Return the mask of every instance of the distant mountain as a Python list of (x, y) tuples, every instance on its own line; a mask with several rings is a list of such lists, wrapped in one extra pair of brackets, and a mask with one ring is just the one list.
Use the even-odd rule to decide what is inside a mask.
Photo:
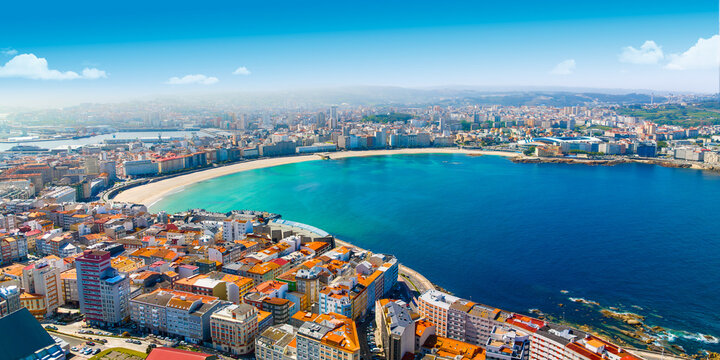
[[(327, 106), (335, 104), (362, 105), (372, 106), (383, 105), (409, 105), (413, 106), (478, 104), (482, 105), (527, 106), (547, 105), (552, 106), (607, 105), (645, 104), (651, 102), (651, 93), (618, 93), (618, 90), (571, 91), (567, 90), (532, 90), (526, 91), (512, 90), (494, 91), (482, 89), (450, 88), (419, 89), (396, 87), (359, 86), (335, 88), (272, 92), (208, 94), (189, 97), (164, 97), (161, 101), (175, 100), (187, 105), (195, 103), (225, 104), (234, 106), (255, 108), (262, 107), (282, 107), (286, 108)], [(655, 103), (667, 101), (667, 97), (654, 95)]]
[(442, 103), (451, 104), (469, 104), (492, 105), (515, 106), (552, 106), (556, 107), (573, 106), (608, 105), (648, 104), (652, 101), (657, 102), (663, 102), (668, 99), (660, 96), (656, 96), (651, 100), (652, 95), (634, 93), (624, 94), (584, 93), (552, 92), (511, 92), (513, 93), (495, 94), (484, 94), (468, 96), (460, 99), (447, 100)]

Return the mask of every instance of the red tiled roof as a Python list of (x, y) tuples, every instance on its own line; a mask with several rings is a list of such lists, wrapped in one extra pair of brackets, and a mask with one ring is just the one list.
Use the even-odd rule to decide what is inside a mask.
[(197, 352), (183, 350), (172, 348), (160, 347), (152, 350), (146, 359), (147, 360), (206, 360), (217, 359), (217, 356), (209, 354)]

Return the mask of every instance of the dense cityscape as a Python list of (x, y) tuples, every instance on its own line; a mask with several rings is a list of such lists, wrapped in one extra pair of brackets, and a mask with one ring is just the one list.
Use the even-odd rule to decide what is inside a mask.
[[(5, 116), (4, 129), (24, 136), (9, 136), (6, 141), (18, 143), (2, 153), (2, 217), (0, 304), (0, 328), (7, 330), (22, 326), (33, 340), (10, 350), (14, 359), (60, 359), (112, 354), (126, 354), (128, 359), (162, 359), (180, 355), (200, 359), (252, 356), (257, 359), (590, 359), (654, 359), (684, 353), (680, 347), (666, 343), (636, 315), (603, 309), (605, 316), (637, 328), (623, 334), (636, 342), (627, 348), (591, 331), (548, 320), (539, 310), (529, 316), (456, 297), (404, 266), (391, 254), (377, 254), (343, 242), (315, 226), (282, 219), (278, 214), (248, 210), (219, 213), (196, 209), (174, 214), (149, 212), (145, 205), (113, 201), (119, 193), (150, 182), (232, 164), (305, 155), (328, 159), (341, 152), (424, 148), (454, 151), (478, 151), (510, 157), (514, 162), (558, 162), (614, 165), (625, 161), (710, 170), (720, 169), (720, 127), (712, 117), (691, 125), (659, 124), (640, 116), (625, 115), (628, 106), (432, 106), (367, 107), (332, 106), (314, 111), (227, 113), (212, 115), (150, 113), (138, 120), (126, 120), (127, 128), (109, 127), (119, 119), (73, 121), (75, 125), (35, 128), (17, 121), (17, 114)], [(104, 134), (112, 134), (87, 145), (73, 145), (71, 141)], [(634, 105), (634, 111), (650, 112), (668, 104)], [(135, 129), (152, 129), (158, 136), (131, 137)], [(68, 144), (43, 149), (44, 141), (59, 141), (72, 137)]]
[[(517, 152), (521, 161), (617, 163), (624, 161), (645, 161), (667, 166), (712, 169), (720, 167), (719, 147), (720, 131), (716, 112), (710, 107), (705, 117), (696, 119), (688, 125), (681, 121), (665, 121), (660, 123), (647, 119), (653, 110), (669, 106), (665, 104), (643, 105), (638, 116), (622, 115), (630, 112), (629, 107), (609, 106), (574, 106), (568, 107), (534, 106), (459, 106), (395, 107), (384, 109), (364, 107), (334, 106), (316, 111), (234, 113), (227, 112), (212, 116), (206, 115), (149, 113), (139, 120), (111, 118), (94, 125), (75, 125), (68, 134), (66, 125), (41, 127), (44, 132), (55, 131), (59, 133), (52, 136), (37, 134), (38, 129), (14, 120), (18, 115), (6, 116), (5, 130), (23, 132), (26, 136), (7, 136), (8, 142), (18, 143), (2, 153), (2, 195), (12, 199), (23, 199), (46, 193), (60, 201), (92, 199), (117, 181), (147, 177), (172, 175), (202, 168), (253, 159), (352, 150), (447, 147)], [(73, 144), (77, 139), (92, 138), (104, 133), (114, 135), (83, 146)], [(158, 135), (133, 138), (130, 131), (139, 129), (155, 131)], [(70, 137), (66, 144), (49, 149), (43, 147), (44, 141), (63, 142), (64, 137)], [(108, 125), (118, 121), (128, 123), (128, 128), (113, 128)], [(182, 136), (165, 134), (172, 130), (186, 130)], [(713, 106), (713, 102), (704, 101), (700, 106)], [(683, 102), (684, 108), (694, 108)]]
[(657, 0), (550, 1), (185, 1), (5, 1), (0, 8), (0, 256), (0, 360), (720, 360), (720, 220), (720, 43), (718, 2)]

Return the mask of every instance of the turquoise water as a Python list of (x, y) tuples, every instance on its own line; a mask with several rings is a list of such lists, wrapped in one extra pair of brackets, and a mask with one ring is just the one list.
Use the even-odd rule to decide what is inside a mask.
[(401, 262), (424, 274), (427, 278), (462, 297), (526, 314), (531, 307), (569, 321), (604, 327), (614, 326), (598, 314), (599, 307), (571, 303), (568, 296), (597, 301), (605, 308), (612, 307), (645, 315), (647, 324), (665, 327), (676, 337), (673, 342), (693, 351), (702, 348), (718, 351), (717, 343), (698, 341), (702, 334), (720, 336), (720, 220), (720, 176), (709, 172), (636, 164), (607, 167), (554, 164), (515, 164), (499, 156), (433, 155), (403, 155), (306, 162), (244, 172), (202, 182), (171, 195), (151, 207), (151, 211), (178, 211), (196, 207), (210, 210), (253, 209), (281, 213), (284, 218), (318, 226), (340, 238), (375, 251), (395, 254)]

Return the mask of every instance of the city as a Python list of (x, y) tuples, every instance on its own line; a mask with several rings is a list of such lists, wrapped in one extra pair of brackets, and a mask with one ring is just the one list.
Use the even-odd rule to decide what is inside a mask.
[[(145, 205), (115, 201), (145, 184), (202, 173), (205, 169), (302, 157), (330, 160), (340, 154), (371, 154), (386, 151), (460, 151), (502, 154), (517, 162), (654, 161), (663, 166), (719, 169), (720, 125), (660, 125), (638, 117), (621, 115), (619, 106), (527, 107), (482, 106), (409, 108), (397, 107), (386, 113), (370, 108), (350, 109), (334, 107), (304, 114), (227, 114), (196, 119), (184, 136), (168, 136), (158, 129), (158, 137), (108, 138), (93, 144), (38, 150), (35, 146), (3, 151), (2, 194), (3, 202), (2, 277), (0, 292), (2, 314), (10, 321), (25, 309), (55, 337), (32, 350), (59, 359), (71, 355), (84, 357), (119, 348), (143, 353), (171, 348), (207, 352), (205, 356), (254, 356), (258, 359), (407, 359), (556, 359), (619, 359), (654, 358), (651, 352), (627, 350), (589, 332), (559, 324), (536, 318), (465, 300), (444, 292), (390, 254), (375, 254), (339, 240), (315, 227), (283, 219), (277, 214), (248, 210), (223, 213), (194, 210), (177, 213), (150, 213)], [(632, 336), (650, 343), (650, 349), (666, 350), (649, 329)], [(606, 310), (606, 316), (643, 328), (642, 319)], [(167, 121), (162, 115), (147, 118), (144, 126), (165, 129)], [(97, 131), (94, 125), (78, 129), (82, 133)], [(650, 103), (643, 110), (667, 105)]]
[(0, 15), (0, 237), (0, 360), (720, 360), (720, 220), (720, 40), (717, 2), (656, 0), (586, 2), (513, 0), (509, 1), (207, 1), (40, 2), (4, 2)]

